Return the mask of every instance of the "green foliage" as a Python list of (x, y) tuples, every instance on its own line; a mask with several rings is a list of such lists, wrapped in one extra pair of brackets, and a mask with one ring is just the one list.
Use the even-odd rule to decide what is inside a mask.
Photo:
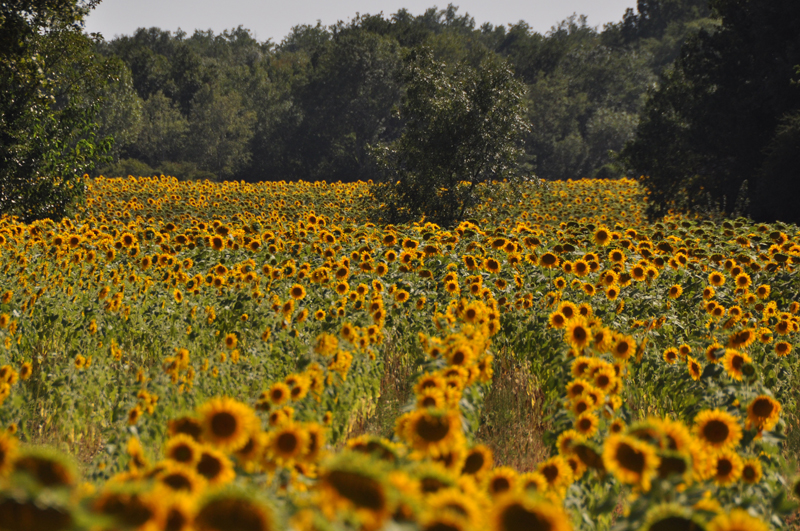
[(404, 72), (406, 91), (399, 115), (406, 124), (402, 134), (395, 142), (382, 145), (376, 150), (379, 164), (385, 173), (383, 181), (376, 189), (380, 202), (376, 216), (386, 222), (395, 223), (413, 220), (423, 216), (428, 220), (443, 226), (451, 226), (464, 218), (479, 200), (477, 185), (495, 180), (516, 179), (518, 175), (516, 162), (521, 152), (519, 144), (526, 127), (524, 119), (524, 85), (515, 79), (508, 66), (489, 55), (477, 69), (462, 63), (450, 74), (443, 64), (435, 60), (429, 48), (420, 48), (412, 51), (405, 59)]
[[(739, 2), (726, 0), (712, 3), (723, 24), (717, 31), (702, 31), (685, 45), (673, 70), (667, 72), (645, 107), (635, 140), (623, 151), (623, 157), (634, 175), (643, 175), (651, 196), (651, 215), (662, 215), (670, 209), (697, 210), (709, 201), (720, 203), (726, 215), (734, 210), (737, 196), (745, 180), (756, 195), (745, 198), (750, 200), (750, 214), (760, 220), (777, 219), (793, 222), (800, 220), (793, 205), (794, 197), (783, 190), (766, 190), (769, 183), (792, 178), (772, 174), (779, 156), (786, 160), (787, 149), (776, 147), (792, 137), (790, 133), (777, 131), (781, 120), (800, 109), (800, 88), (791, 83), (795, 66), (800, 60), (800, 39), (796, 30), (800, 21), (800, 4), (791, 0), (770, 2)], [(772, 160), (768, 161), (769, 142), (777, 142)]]
[(104, 87), (109, 81), (118, 79), (120, 69), (116, 62), (98, 60), (93, 53), (94, 42), (81, 32), (83, 18), (98, 2), (16, 0), (0, 5), (0, 132), (0, 213), (17, 215), (26, 220), (49, 218), (61, 219), (71, 204), (83, 195), (82, 175), (94, 165), (110, 147), (110, 139), (98, 140), (96, 116), (104, 95)]

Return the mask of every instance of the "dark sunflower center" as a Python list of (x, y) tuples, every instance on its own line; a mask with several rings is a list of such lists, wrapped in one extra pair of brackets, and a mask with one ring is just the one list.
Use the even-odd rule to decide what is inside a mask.
[(416, 428), (416, 432), (423, 440), (430, 442), (436, 442), (445, 438), (448, 434), (450, 430), (449, 422), (445, 419), (435, 417), (423, 416), (418, 422)]
[(723, 458), (723, 459), (718, 460), (717, 467), (717, 477), (726, 477), (730, 475), (733, 469), (733, 465), (731, 461), (727, 459)]
[(538, 513), (528, 510), (520, 504), (512, 504), (503, 511), (501, 518), (502, 524), (502, 528), (508, 531), (551, 531), (554, 527), (553, 523), (544, 516)]
[(212, 480), (218, 476), (222, 471), (222, 464), (216, 457), (204, 452), (197, 466), (197, 472), (204, 476), (207, 479)]
[(773, 413), (774, 407), (771, 401), (767, 399), (757, 399), (753, 405), (752, 412), (757, 416), (761, 418), (767, 418)]
[(285, 454), (290, 454), (294, 452), (297, 448), (299, 442), (297, 436), (293, 433), (288, 432), (282, 434), (278, 436), (277, 441), (277, 446), (280, 451)]
[(735, 355), (732, 359), (731, 364), (733, 368), (737, 371), (740, 371), (742, 366), (744, 363), (744, 359), (743, 357), (739, 355)]
[(492, 480), (491, 487), (492, 492), (499, 493), (508, 491), (511, 487), (510, 481), (505, 477), (497, 477)]
[(484, 456), (479, 452), (473, 452), (468, 456), (466, 460), (463, 468), (462, 473), (470, 474), (474, 474), (480, 470), (483, 466), (485, 462)]
[(582, 342), (586, 340), (588, 336), (587, 332), (583, 327), (577, 326), (573, 331), (573, 337), (575, 341)]
[(684, 517), (675, 515), (673, 516), (668, 516), (656, 522), (650, 527), (650, 531), (699, 531), (702, 529), (699, 525)]
[(541, 471), (542, 475), (547, 479), (548, 483), (553, 484), (559, 477), (559, 468), (555, 465), (548, 465), (543, 467)]
[(372, 479), (353, 472), (341, 471), (331, 471), (327, 477), (327, 481), (340, 495), (354, 503), (357, 506), (366, 508), (375, 511), (379, 511), (385, 508), (385, 499), (383, 490), (378, 482)]
[(618, 447), (616, 454), (617, 460), (623, 468), (640, 474), (644, 471), (645, 461), (643, 453), (638, 451), (628, 444), (623, 443)]
[(596, 379), (596, 382), (599, 387), (603, 388), (607, 387), (610, 383), (610, 379), (607, 375), (603, 374)]
[(268, 523), (267, 518), (259, 508), (244, 500), (228, 499), (221, 499), (210, 502), (203, 507), (195, 519), (196, 526), (201, 529), (235, 529), (243, 531), (269, 531), (270, 527)]
[(237, 429), (237, 420), (235, 416), (228, 412), (219, 412), (212, 417), (211, 422), (211, 431), (215, 437), (224, 438), (229, 437), (235, 433)]
[(430, 396), (426, 396), (423, 400), (421, 405), (424, 407), (435, 407), (436, 405), (436, 401), (434, 397)]
[(726, 440), (730, 434), (730, 430), (728, 426), (725, 422), (718, 420), (711, 420), (705, 424), (702, 430), (703, 437), (711, 443), (720, 443)]
[(191, 491), (192, 484), (190, 480), (184, 475), (180, 473), (173, 473), (163, 477), (161, 481), (173, 490), (178, 491), (183, 490), (187, 491)]
[(746, 480), (754, 480), (756, 476), (756, 470), (751, 466), (745, 466), (743, 470), (742, 475)]
[(584, 418), (579, 421), (578, 426), (579, 430), (582, 432), (586, 432), (590, 430), (592, 426), (592, 424), (591, 420), (587, 418)]
[(658, 473), (661, 478), (665, 478), (673, 474), (681, 475), (684, 474), (687, 468), (687, 464), (685, 460), (679, 457), (662, 457), (661, 462), (658, 469)]
[(173, 460), (184, 463), (189, 462), (193, 459), (194, 453), (191, 448), (187, 445), (180, 445), (175, 447), (174, 447), (171, 453), (171, 456)]

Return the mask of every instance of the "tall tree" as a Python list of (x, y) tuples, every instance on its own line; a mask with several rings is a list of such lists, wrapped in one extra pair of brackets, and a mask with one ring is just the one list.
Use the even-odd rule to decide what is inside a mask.
[(480, 185), (495, 180), (516, 179), (518, 175), (517, 161), (521, 153), (521, 137), (527, 126), (524, 120), (524, 85), (515, 79), (509, 67), (496, 57), (488, 56), (478, 68), (463, 63), (451, 73), (444, 65), (436, 61), (429, 49), (422, 47), (410, 51), (406, 57), (404, 71), (406, 91), (400, 112), (405, 124), (402, 135), (394, 142), (380, 146), (376, 151), (384, 171), (384, 180), (376, 190), (381, 203), (377, 216), (391, 223), (414, 220), (422, 217), (444, 226), (450, 226), (465, 218), (480, 198)]
[[(796, 65), (800, 63), (800, 4), (794, 0), (714, 0), (711, 4), (723, 22), (718, 32), (702, 31), (684, 46), (675, 67), (664, 76), (660, 88), (653, 93), (646, 106), (634, 140), (625, 149), (623, 155), (633, 174), (641, 175), (650, 193), (650, 214), (661, 215), (674, 208), (699, 209), (710, 201), (718, 203), (726, 213), (734, 212), (738, 200), (740, 207), (750, 200), (750, 213), (760, 219), (774, 219), (770, 209), (759, 198), (781, 193), (780, 201), (794, 201), (793, 197), (768, 187), (769, 179), (764, 176), (768, 145), (781, 132), (777, 129), (782, 120), (800, 110), (800, 87), (792, 82)], [(797, 208), (790, 208), (792, 218), (783, 221), (800, 221)]]
[(80, 2), (73, 0), (14, 0), (0, 3), (0, 213), (16, 214), (25, 220), (62, 217), (71, 203), (83, 194), (82, 175), (92, 167), (110, 143), (96, 139), (96, 115), (103, 97), (105, 84), (119, 73), (114, 63), (101, 61), (94, 55), (94, 42), (82, 32), (84, 17), (100, 0)]

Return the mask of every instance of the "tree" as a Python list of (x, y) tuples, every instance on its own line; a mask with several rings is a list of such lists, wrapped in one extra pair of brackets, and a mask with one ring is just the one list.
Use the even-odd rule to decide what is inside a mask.
[[(794, 197), (783, 190), (770, 190), (770, 184), (781, 180), (769, 174), (770, 143), (774, 139), (772, 164), (778, 160), (787, 161), (786, 140), (793, 138), (793, 133), (779, 131), (780, 123), (800, 110), (800, 86), (792, 83), (795, 73), (794, 67), (800, 62), (800, 4), (795, 0), (715, 0), (711, 5), (723, 22), (717, 31), (702, 31), (685, 44), (673, 69), (665, 74), (658, 90), (653, 92), (644, 109), (635, 138), (621, 154), (631, 173), (641, 177), (650, 194), (650, 214), (658, 217), (671, 209), (698, 210), (710, 202), (718, 204), (726, 214), (733, 213), (736, 204), (750, 203), (750, 214), (760, 220), (775, 220), (776, 202), (785, 205), (779, 209), (791, 217), (781, 221), (800, 221)], [(770, 196), (769, 204), (758, 200)], [(791, 179), (797, 181), (796, 169)]]
[(102, 101), (105, 84), (119, 74), (115, 63), (99, 60), (94, 54), (94, 41), (82, 33), (83, 18), (100, 0), (80, 2), (73, 0), (14, 0), (0, 4), (0, 213), (17, 215), (26, 221), (48, 217), (59, 219), (66, 213), (67, 208), (83, 194), (82, 175), (92, 167), (110, 146), (110, 139), (97, 140), (96, 114)]
[(208, 85), (199, 90), (193, 100), (189, 123), (192, 134), (189, 138), (190, 143), (187, 149), (187, 158), (196, 161), (200, 167), (212, 172), (222, 178), (228, 178), (249, 161), (250, 156), (248, 144), (253, 135), (255, 113), (244, 108), (239, 94), (235, 92), (224, 93), (219, 87)]
[(374, 190), (380, 204), (376, 213), (379, 219), (392, 223), (411, 221), (423, 216), (428, 220), (444, 226), (451, 226), (465, 218), (479, 199), (479, 185), (495, 180), (516, 179), (521, 137), (526, 128), (524, 102), (524, 85), (515, 79), (509, 67), (495, 57), (488, 56), (477, 69), (463, 63), (450, 73), (445, 65), (434, 60), (431, 50), (423, 47), (412, 50), (405, 59), (404, 72), (406, 91), (400, 112), (405, 127), (399, 139), (376, 148), (376, 155), (384, 172), (383, 180)]

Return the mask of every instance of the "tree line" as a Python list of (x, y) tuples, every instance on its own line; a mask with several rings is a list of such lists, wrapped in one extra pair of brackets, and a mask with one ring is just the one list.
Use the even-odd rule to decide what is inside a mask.
[[(798, 92), (796, 66), (800, 61), (797, 27), (799, 3), (789, 0), (641, 0), (618, 21), (595, 29), (575, 15), (538, 34), (525, 23), (480, 26), (454, 5), (414, 15), (403, 9), (394, 14), (358, 15), (348, 22), (297, 26), (279, 43), (258, 41), (244, 26), (217, 34), (209, 31), (171, 32), (152, 27), (108, 40), (81, 33), (81, 20), (99, 0), (18, 0), (2, 4), (0, 66), (4, 109), (39, 109), (8, 113), (0, 125), (0, 210), (24, 212), (28, 218), (58, 215), (76, 184), (73, 177), (62, 177), (53, 195), (46, 175), (101, 174), (109, 176), (163, 173), (187, 179), (378, 181), (401, 177), (417, 185), (416, 198), (427, 196), (419, 190), (446, 189), (458, 203), (458, 186), (435, 187), (436, 182), (535, 175), (546, 180), (588, 177), (644, 176), (654, 217), (675, 209), (699, 211), (711, 205), (719, 211), (768, 218), (774, 210), (790, 222), (795, 209), (780, 207), (781, 196), (769, 190), (797, 186)], [(35, 175), (44, 188), (33, 194), (20, 184)], [(17, 86), (36, 87), (26, 107)], [(494, 152), (464, 148), (482, 142)], [(495, 129), (478, 126), (485, 119), (497, 122)], [(440, 164), (444, 157), (459, 159), (452, 164)]]

